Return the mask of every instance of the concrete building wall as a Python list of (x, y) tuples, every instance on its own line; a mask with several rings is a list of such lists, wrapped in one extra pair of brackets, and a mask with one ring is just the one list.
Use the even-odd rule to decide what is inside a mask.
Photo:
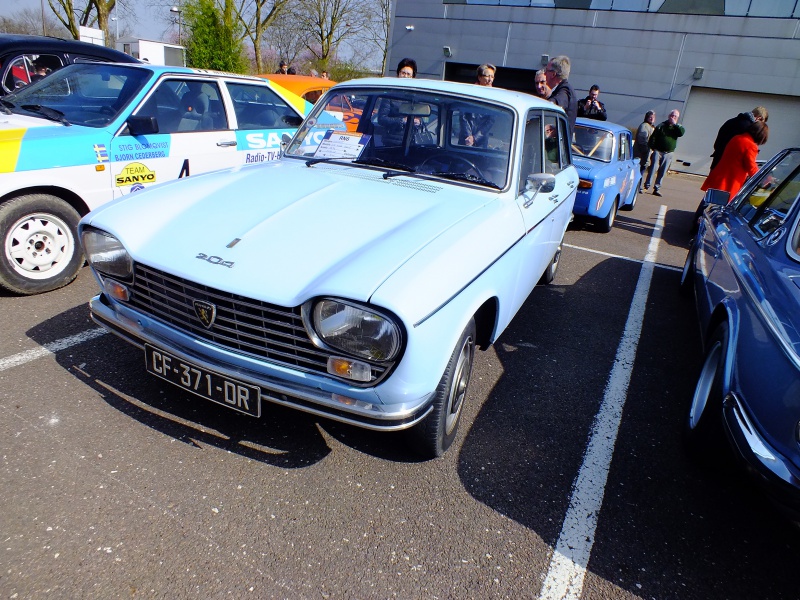
[[(677, 150), (675, 168), (695, 172), (707, 171), (707, 160), (714, 139), (708, 140), (708, 132), (736, 113), (752, 109), (751, 94), (761, 94), (770, 113), (771, 135), (783, 145), (800, 145), (800, 129), (795, 120), (800, 111), (800, 19), (590, 10), (501, 5), (455, 4), (434, 0), (395, 0), (387, 75), (405, 55), (417, 59), (420, 77), (443, 79), (446, 61), (476, 65), (486, 62), (499, 66), (498, 80), (504, 67), (531, 69), (531, 91), (533, 70), (541, 68), (542, 55), (568, 54), (572, 63), (571, 83), (582, 98), (593, 84), (598, 84), (610, 119), (635, 130), (647, 110), (655, 110), (660, 121), (673, 107), (685, 112), (694, 89), (696, 94), (706, 89), (720, 93), (729, 92), (717, 112), (706, 102), (697, 102), (693, 120), (713, 124), (696, 133), (688, 129)], [(696, 68), (702, 67), (701, 79), (693, 78)], [(442, 47), (448, 46), (453, 56), (445, 57)], [(762, 154), (775, 145), (771, 142)]]

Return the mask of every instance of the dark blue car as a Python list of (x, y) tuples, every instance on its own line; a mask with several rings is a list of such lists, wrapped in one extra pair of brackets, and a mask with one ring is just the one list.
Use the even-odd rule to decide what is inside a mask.
[(696, 236), (691, 245), (681, 279), (683, 289), (694, 292), (705, 353), (705, 359), (690, 407), (686, 428), (686, 442), (695, 450), (705, 450), (727, 438), (735, 452), (772, 497), (795, 521), (800, 518), (800, 147), (782, 151), (763, 166), (729, 202), (727, 193), (710, 189)]

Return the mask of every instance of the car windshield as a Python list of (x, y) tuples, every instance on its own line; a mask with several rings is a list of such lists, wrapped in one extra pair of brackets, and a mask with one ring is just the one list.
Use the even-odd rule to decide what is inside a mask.
[(57, 71), (39, 81), (24, 87), (4, 98), (4, 105), (14, 112), (66, 123), (91, 127), (104, 127), (114, 120), (153, 74), (147, 70), (105, 63), (85, 63), (71, 65)]
[(604, 162), (610, 162), (613, 155), (614, 136), (612, 132), (606, 130), (577, 124), (574, 130), (572, 148), (574, 155), (585, 157)]
[(286, 155), (307, 160), (309, 164), (325, 161), (345, 161), (368, 168), (385, 169), (384, 177), (411, 174), (428, 178), (433, 177), (502, 190), (507, 184), (514, 126), (514, 112), (504, 106), (458, 96), (421, 90), (347, 87), (329, 92), (319, 100), (287, 149)]

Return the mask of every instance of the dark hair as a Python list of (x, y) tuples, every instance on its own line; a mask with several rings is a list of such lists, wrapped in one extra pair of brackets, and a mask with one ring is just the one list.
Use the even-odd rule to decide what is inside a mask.
[(600, 89), (599, 86), (596, 84), (595, 84), (591, 86), (590, 91), (590, 92), (594, 91), (598, 91), (599, 93)]
[(396, 71), (397, 76), (404, 67), (410, 67), (413, 72), (413, 77), (415, 78), (417, 74), (417, 64), (415, 60), (408, 58), (403, 58), (398, 64)]
[(754, 121), (747, 130), (747, 132), (759, 146), (764, 144), (768, 141), (769, 131), (769, 126), (765, 122), (759, 121)]

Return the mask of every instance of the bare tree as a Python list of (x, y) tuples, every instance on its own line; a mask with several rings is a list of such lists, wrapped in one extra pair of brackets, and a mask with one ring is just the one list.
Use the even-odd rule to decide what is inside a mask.
[[(268, 66), (269, 71), (278, 66), (278, 60), (286, 60), (289, 65), (296, 65), (301, 58), (306, 48), (305, 37), (300, 30), (296, 13), (286, 12), (280, 21), (272, 24), (268, 30), (268, 43), (274, 63)], [(267, 70), (266, 64), (263, 70), (259, 72), (262, 73)]]
[(304, 43), (309, 51), (318, 59), (318, 63), (324, 68), (343, 41), (354, 38), (365, 28), (366, 24), (368, 11), (364, 10), (363, 0), (298, 0), (298, 17), (301, 30), (305, 37)]
[(281, 15), (293, 0), (238, 0), (235, 8), (236, 14), (244, 29), (244, 35), (252, 42), (256, 73), (264, 73), (264, 65), (262, 49), (262, 41), (265, 33), (270, 27)]
[(369, 16), (369, 18), (361, 35), (369, 48), (378, 51), (381, 57), (381, 66), (380, 71), (382, 74), (386, 72), (386, 62), (388, 54), (388, 46), (391, 23), (392, 9), (392, 0), (370, 0), (371, 5), (366, 10)]
[(107, 34), (109, 17), (116, 4), (116, 0), (78, 0), (77, 4), (72, 0), (47, 0), (50, 8), (59, 20), (75, 39), (80, 39), (80, 26), (96, 26)]
[(44, 15), (44, 24), (42, 21), (43, 16), (41, 10), (32, 8), (27, 8), (16, 12), (9, 17), (0, 17), (0, 32), (25, 34), (34, 35), (47, 35), (57, 37), (67, 37), (69, 34), (57, 20), (50, 15)]

